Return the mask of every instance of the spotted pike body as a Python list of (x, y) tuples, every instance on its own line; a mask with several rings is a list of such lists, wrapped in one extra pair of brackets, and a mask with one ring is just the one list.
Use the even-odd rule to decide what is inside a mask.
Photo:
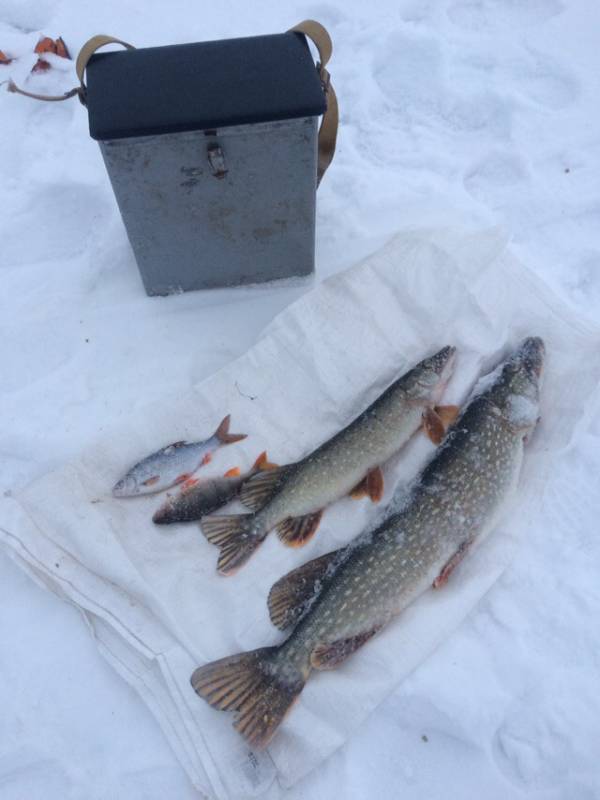
[(268, 598), (272, 622), (292, 634), (280, 645), (240, 654), (198, 668), (190, 680), (197, 693), (217, 708), (236, 711), (235, 726), (253, 747), (266, 746), (313, 669), (335, 669), (429, 587), (441, 587), (473, 542), (490, 531), (516, 486), (523, 458), (524, 440), (537, 424), (544, 348), (541, 339), (529, 338), (484, 382), (482, 390), (473, 397), (420, 477), (402, 508), (389, 516), (374, 530), (363, 534), (348, 546), (307, 563), (275, 583)]
[(248, 481), (241, 490), (240, 499), (255, 513), (246, 515), (205, 517), (202, 521), (202, 529), (208, 540), (220, 547), (218, 569), (221, 574), (232, 574), (246, 562), (271, 530), (276, 527), (279, 538), (289, 546), (302, 546), (314, 535), (325, 507), (360, 486), (374, 500), (380, 499), (383, 489), (383, 478), (379, 467), (395, 454), (421, 426), (424, 414), (438, 402), (452, 373), (456, 348), (445, 347), (433, 356), (424, 360), (392, 384), (377, 400), (349, 425), (302, 460), (256, 476)]

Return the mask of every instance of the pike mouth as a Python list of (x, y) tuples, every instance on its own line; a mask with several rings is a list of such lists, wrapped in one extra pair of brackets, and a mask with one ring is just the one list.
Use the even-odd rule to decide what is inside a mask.
[(456, 347), (449, 346), (439, 354), (446, 357), (438, 372), (438, 379), (435, 385), (433, 396), (433, 401), (436, 403), (440, 401), (453, 375), (457, 354)]
[(456, 347), (451, 346), (447, 347), (448, 353), (444, 364), (440, 372), (440, 381), (444, 382), (444, 385), (447, 385), (453, 373), (457, 356), (457, 351)]
[(428, 359), (423, 362), (425, 371), (421, 378), (416, 380), (417, 384), (425, 388), (434, 384), (433, 376), (437, 376), (436, 386), (440, 382), (448, 382), (452, 374), (456, 357), (456, 347), (452, 346), (446, 346)]
[(519, 359), (524, 368), (531, 374), (535, 375), (538, 379), (541, 378), (544, 369), (545, 355), (545, 346), (543, 340), (539, 337), (528, 337), (523, 342), (519, 350)]

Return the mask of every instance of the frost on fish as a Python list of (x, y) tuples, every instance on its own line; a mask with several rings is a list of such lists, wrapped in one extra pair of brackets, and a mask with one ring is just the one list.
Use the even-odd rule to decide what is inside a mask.
[(514, 488), (520, 472), (526, 431), (521, 424), (527, 418), (529, 429), (536, 423), (544, 345), (538, 338), (527, 339), (494, 374), (486, 389), (472, 399), (408, 494), (403, 494), (393, 513), (374, 529), (369, 528), (346, 547), (308, 562), (280, 579), (271, 589), (268, 602), (271, 619), (282, 630), (291, 631), (283, 644), (228, 657), (198, 668), (191, 677), (192, 688), (214, 708), (235, 712), (234, 725), (252, 747), (266, 747), (314, 669), (331, 669), (340, 665), (429, 587), (442, 588), (476, 540), (490, 530)]
[(509, 421), (516, 427), (526, 428), (534, 426), (537, 420), (539, 411), (538, 406), (532, 399), (516, 394), (510, 396), (508, 400), (510, 410), (508, 414)]

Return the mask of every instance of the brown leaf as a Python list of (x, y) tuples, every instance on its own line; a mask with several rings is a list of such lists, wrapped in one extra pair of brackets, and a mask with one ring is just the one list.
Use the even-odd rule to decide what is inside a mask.
[(5, 55), (3, 51), (0, 50), (0, 65), (7, 65), (11, 63), (13, 59), (12, 59)]
[(62, 58), (71, 59), (70, 54), (62, 37), (60, 37), (55, 41), (56, 47), (56, 54)]
[(42, 59), (39, 59), (33, 67), (31, 71), (33, 73), (41, 72), (49, 70), (51, 66), (48, 62)]
[(42, 37), (38, 42), (35, 48), (34, 47), (34, 52), (39, 54), (49, 52), (56, 54), (57, 50), (57, 46), (54, 40), (49, 37)]

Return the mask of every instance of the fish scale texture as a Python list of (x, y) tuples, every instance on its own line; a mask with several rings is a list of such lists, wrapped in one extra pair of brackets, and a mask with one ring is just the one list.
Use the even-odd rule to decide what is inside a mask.
[[(461, 221), (502, 224), (521, 258), (584, 318), (600, 315), (599, 245), (599, 80), (597, 38), (600, 10), (593, 0), (532, 0), (522, 3), (485, 0), (386, 0), (368, 7), (357, 2), (261, 4), (260, 11), (239, 1), (201, 9), (185, 0), (143, 2), (89, 4), (67, 0), (5, 0), (0, 6), (0, 49), (18, 58), (0, 74), (24, 84), (36, 58), (31, 54), (39, 33), (64, 37), (72, 53), (93, 33), (108, 31), (142, 46), (280, 31), (310, 15), (327, 24), (336, 45), (331, 70), (343, 112), (338, 154), (318, 192), (317, 282), (373, 252), (400, 227)], [(148, 300), (144, 295), (96, 145), (88, 137), (85, 113), (77, 102), (43, 105), (7, 94), (0, 89), (0, 181), (2, 254), (0, 492), (13, 493), (112, 435), (108, 450), (124, 469), (132, 420), (148, 427), (145, 405), (182, 394), (247, 349), (277, 312), (309, 290), (308, 284)], [(328, 759), (284, 794), (290, 798), (397, 796), (431, 800), (465, 797), (593, 800), (597, 796), (600, 704), (597, 685), (599, 541), (597, 535), (600, 425), (574, 413), (587, 372), (583, 364), (569, 384), (552, 429), (571, 431), (568, 448), (554, 454), (540, 505), (510, 567), (466, 619), (354, 732)], [(3, 800), (199, 797), (197, 758), (164, 712), (164, 676), (145, 652), (125, 670), (121, 635), (88, 610), (93, 639), (76, 610), (37, 585), (2, 551), (0, 577), (5, 601), (0, 606), (0, 787)], [(292, 320), (283, 340), (312, 396), (312, 410), (331, 431), (363, 388), (380, 379), (381, 356), (399, 353), (385, 321), (398, 315), (395, 293), (382, 293), (368, 328), (380, 332), (379, 350), (368, 359), (361, 351), (361, 319), (350, 302), (346, 308), (359, 368), (348, 372), (345, 359), (330, 360), (327, 372), (312, 373), (307, 323), (328, 317), (332, 294), (325, 291)], [(460, 266), (474, 249), (473, 240), (447, 251), (442, 243), (412, 248), (404, 291), (426, 297), (447, 324), (446, 306), (467, 315), (472, 332), (466, 358), (495, 349), (501, 336), (489, 332), (477, 302), (418, 269), (436, 251)], [(227, 399), (206, 410), (195, 405), (183, 434), (207, 435), (237, 397), (248, 417), (263, 393), (279, 394), (288, 385), (246, 373), (228, 384)], [(261, 610), (270, 584), (286, 569), (273, 563), (259, 599), (238, 588), (227, 592), (222, 615), (239, 615), (248, 631), (243, 647), (258, 646), (271, 631)], [(385, 680), (358, 657), (337, 672), (321, 676), (325, 690), (316, 706), (333, 717), (341, 710), (328, 695), (335, 688), (352, 705), (354, 680), (376, 687)], [(302, 448), (312, 425), (290, 415), (273, 421), (268, 453), (275, 461)], [(32, 91), (63, 92), (75, 83), (70, 65), (53, 58), (52, 69), (27, 80)], [(511, 282), (492, 286), (497, 326), (506, 331), (519, 295)], [(185, 577), (194, 570), (183, 542), (170, 534), (162, 556)], [(402, 343), (412, 355), (438, 323), (414, 317)], [(375, 274), (368, 266), (358, 284), (335, 287), (349, 301), (370, 291)], [(225, 628), (211, 658), (235, 652), (236, 637)], [(317, 403), (333, 383), (343, 387), (343, 398), (332, 407)], [(342, 545), (345, 533), (332, 522), (327, 531), (329, 547)], [(238, 462), (223, 449), (218, 474)], [(367, 501), (348, 506), (362, 525)], [(264, 544), (270, 560), (285, 550), (275, 541)], [(327, 345), (343, 356), (350, 344), (330, 338)], [(245, 466), (250, 466), (259, 449), (248, 439)], [(320, 758), (322, 737), (309, 744), (311, 759)], [(299, 767), (292, 750), (284, 760), (283, 771)], [(127, 560), (130, 542), (124, 540), (119, 559)], [(83, 496), (67, 502), (83, 510)]]

